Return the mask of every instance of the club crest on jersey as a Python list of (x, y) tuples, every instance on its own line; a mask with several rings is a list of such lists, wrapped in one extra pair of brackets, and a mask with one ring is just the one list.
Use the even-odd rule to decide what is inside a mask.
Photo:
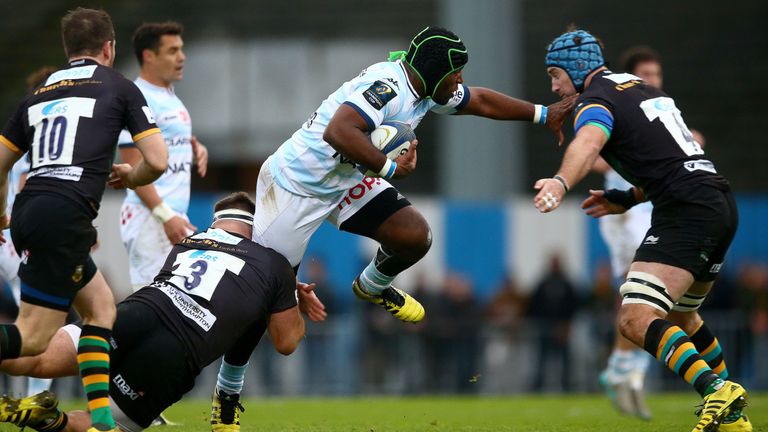
[(380, 110), (392, 99), (398, 95), (396, 93), (391, 86), (381, 81), (377, 80), (362, 94), (369, 104), (376, 109)]
[(83, 278), (84, 266), (82, 265), (77, 265), (74, 272), (71, 277), (71, 278), (74, 283), (79, 283), (81, 282)]

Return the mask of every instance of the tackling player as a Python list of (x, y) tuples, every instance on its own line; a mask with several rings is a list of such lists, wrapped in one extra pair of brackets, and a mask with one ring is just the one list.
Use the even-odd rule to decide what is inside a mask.
[(694, 387), (704, 400), (694, 432), (720, 430), (751, 430), (751, 425), (742, 412), (748, 395), (741, 385), (727, 380), (719, 346), (713, 335), (701, 336), (702, 321), (697, 311), (713, 284), (737, 228), (738, 214), (728, 183), (715, 169), (692, 136), (672, 98), (629, 73), (614, 74), (606, 68), (600, 42), (589, 33), (578, 29), (559, 36), (548, 47), (546, 57), (547, 72), (551, 79), (552, 91), (564, 98), (580, 92), (574, 125), (576, 135), (566, 150), (560, 169), (554, 177), (536, 181), (535, 206), (543, 213), (555, 211), (570, 188), (583, 179), (599, 155), (634, 186), (627, 190), (592, 191), (582, 205), (588, 215), (595, 217), (622, 213), (647, 198), (654, 204), (652, 224), (636, 253), (620, 291), (624, 299), (617, 320), (622, 335), (651, 354)]
[[(21, 299), (18, 318), (14, 324), (0, 326), (0, 360), (39, 354), (44, 351), (56, 331), (64, 322), (70, 306), (74, 306), (85, 322), (78, 348), (81, 354), (78, 358), (91, 416), (93, 431), (113, 430), (115, 426), (104, 388), (108, 382), (109, 358), (109, 339), (115, 315), (114, 299), (109, 287), (90, 257), (90, 250), (97, 237), (93, 225), (107, 180), (115, 187), (133, 187), (149, 183), (159, 177), (167, 166), (167, 154), (160, 135), (143, 97), (136, 86), (111, 69), (115, 54), (115, 36), (111, 18), (102, 10), (76, 8), (62, 18), (62, 37), (69, 64), (65, 68), (51, 74), (44, 84), (24, 99), (0, 135), (0, 222), (0, 228), (5, 228), (9, 221), (5, 213), (8, 173), (15, 162), (29, 151), (31, 165), (24, 188), (14, 202), (11, 233), (16, 250), (22, 257), (18, 273), (21, 283)], [(135, 167), (125, 164), (112, 165), (113, 151), (118, 134), (127, 126), (143, 155), (143, 161)]]
[[(134, 82), (143, 94), (162, 134), (169, 153), (168, 168), (162, 176), (151, 184), (128, 191), (120, 213), (120, 233), (128, 254), (131, 284), (135, 290), (150, 283), (161, 267), (172, 246), (197, 229), (190, 223), (186, 215), (189, 203), (193, 153), (197, 163), (197, 173), (204, 178), (207, 168), (208, 153), (205, 146), (198, 142), (192, 134), (190, 115), (182, 102), (175, 94), (173, 84), (182, 79), (185, 59), (182, 36), (183, 27), (177, 22), (145, 23), (138, 27), (133, 36), (133, 48), (140, 67), (140, 75)], [(142, 157), (127, 130), (122, 132), (119, 141), (120, 154), (123, 161), (135, 165)]]
[[(114, 330), (110, 342), (114, 348), (109, 390), (110, 402), (118, 425), (123, 432), (138, 432), (148, 427), (159, 414), (193, 388), (195, 379), (203, 368), (223, 355), (227, 349), (238, 344), (257, 343), (267, 329), (276, 350), (287, 356), (296, 349), (304, 334), (304, 322), (298, 309), (310, 314), (322, 312), (322, 306), (312, 291), (315, 285), (297, 284), (291, 266), (281, 254), (250, 241), (255, 205), (247, 193), (240, 192), (229, 195), (215, 204), (213, 224), (208, 230), (183, 239), (172, 249), (159, 273), (150, 285), (139, 290), (118, 305)], [(50, 392), (19, 400), (6, 398), (3, 402), (0, 420), (46, 432), (59, 431), (82, 432), (87, 428), (87, 414), (81, 410), (62, 414), (57, 407), (57, 400)], [(0, 369), (8, 373), (53, 377), (77, 374), (75, 341), (82, 330), (73, 324), (59, 329), (48, 350), (39, 356), (2, 362)]]
[[(545, 125), (558, 134), (573, 100), (545, 107), (516, 99), (486, 88), (465, 86), (463, 82), (463, 69), (469, 59), (467, 49), (461, 39), (450, 31), (439, 27), (427, 27), (414, 37), (408, 50), (391, 53), (390, 60), (369, 66), (330, 95), (308, 119), (262, 166), (257, 183), (253, 240), (283, 254), (295, 268), (299, 266), (310, 238), (324, 220), (328, 220), (341, 230), (371, 238), (380, 243), (376, 256), (353, 282), (352, 289), (357, 297), (381, 306), (402, 321), (419, 322), (425, 315), (422, 305), (408, 294), (391, 286), (395, 277), (421, 259), (430, 248), (432, 235), (426, 220), (387, 180), (408, 176), (416, 167), (416, 142), (405, 155), (393, 162), (373, 146), (367, 135), (384, 121), (398, 120), (415, 129), (429, 111), (441, 114), (469, 114), (500, 120), (523, 120)], [(216, 394), (238, 394), (242, 386), (247, 357), (239, 357), (239, 363), (228, 354), (222, 364)], [(236, 430), (218, 420), (222, 417), (214, 397), (213, 430)], [(357, 169), (361, 166), (377, 174), (367, 178)]]

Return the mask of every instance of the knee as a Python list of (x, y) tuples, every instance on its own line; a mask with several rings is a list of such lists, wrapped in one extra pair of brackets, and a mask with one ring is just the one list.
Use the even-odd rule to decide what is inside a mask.
[(81, 313), (83, 324), (95, 326), (103, 328), (111, 329), (114, 323), (116, 316), (116, 307), (114, 303), (106, 301), (91, 310)]
[(385, 248), (395, 252), (398, 256), (412, 261), (416, 261), (422, 258), (430, 249), (432, 242), (432, 233), (430, 228), (426, 221), (422, 219), (417, 219), (417, 221), (408, 226), (410, 227), (399, 229), (391, 234), (386, 240), (381, 242)]

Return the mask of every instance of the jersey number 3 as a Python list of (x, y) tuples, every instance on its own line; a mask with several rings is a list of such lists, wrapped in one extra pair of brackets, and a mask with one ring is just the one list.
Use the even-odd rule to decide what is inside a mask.
[(168, 281), (190, 294), (210, 300), (224, 274), (229, 271), (238, 276), (245, 263), (244, 260), (222, 252), (205, 250), (192, 250), (177, 255), (172, 269), (173, 277)]
[(39, 103), (30, 107), (27, 112), (30, 126), (34, 127), (35, 133), (31, 148), (31, 161), (32, 169), (48, 165), (72, 165), (77, 128), (81, 117), (92, 118), (95, 104), (95, 98), (71, 97)]

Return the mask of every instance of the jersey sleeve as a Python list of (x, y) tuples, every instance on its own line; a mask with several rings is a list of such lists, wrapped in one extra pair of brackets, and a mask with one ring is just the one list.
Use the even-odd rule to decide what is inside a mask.
[(143, 95), (136, 85), (132, 82), (126, 79), (121, 79), (121, 89), (126, 103), (125, 118), (125, 125), (130, 135), (133, 142), (156, 133), (161, 133), (160, 129), (157, 127), (154, 116)]
[(0, 134), (0, 143), (16, 153), (23, 153), (29, 151), (29, 144), (25, 138), (25, 127), (24, 123), (25, 103), (22, 102), (14, 114), (7, 123)]
[(359, 86), (343, 103), (355, 109), (365, 120), (367, 124), (369, 132), (372, 131), (382, 123), (385, 119), (393, 116), (398, 112), (401, 101), (398, 95), (398, 91), (397, 86), (383, 78), (375, 80), (373, 83), (367, 83)]
[(296, 279), (293, 270), (287, 261), (281, 255), (278, 260), (277, 256), (273, 261), (275, 272), (273, 276), (273, 301), (269, 308), (270, 313), (277, 313), (298, 305), (296, 286)]
[(614, 112), (612, 104), (604, 98), (588, 98), (580, 102), (575, 109), (574, 132), (578, 133), (579, 129), (587, 124), (599, 127), (610, 139), (614, 124)]
[(437, 104), (430, 108), (431, 111), (440, 114), (453, 114), (462, 110), (469, 102), (471, 96), (469, 87), (460, 84), (447, 103), (443, 105)]

